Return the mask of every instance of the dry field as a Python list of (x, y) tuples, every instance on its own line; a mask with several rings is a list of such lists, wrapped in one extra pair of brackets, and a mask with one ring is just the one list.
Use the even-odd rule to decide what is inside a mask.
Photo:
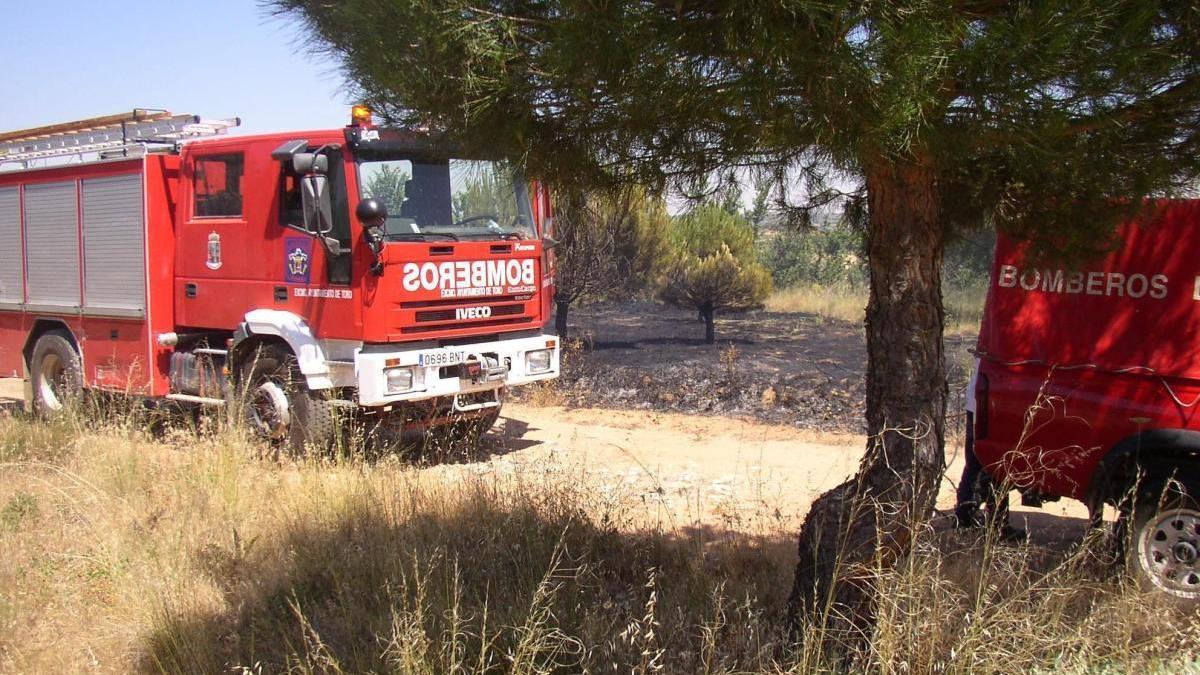
[(844, 669), (891, 672), (1175, 671), (1190, 667), (1199, 638), (1194, 620), (1125, 586), (1089, 549), (1077, 549), (1081, 521), (1068, 516), (1029, 516), (1036, 542), (1014, 550), (946, 530), (936, 521), (906, 566), (880, 574), (882, 629), (850, 663), (830, 657), (831, 637), (809, 625), (799, 646), (781, 628), (794, 554), (794, 532), (807, 500), (851, 471), (862, 439), (757, 423), (649, 412), (513, 407), (478, 455), (437, 463), (353, 458), (271, 462), (234, 430), (164, 429), (139, 413), (103, 410), (44, 423), (7, 415), (0, 426), (0, 672), (144, 672), (647, 673), (806, 672)]

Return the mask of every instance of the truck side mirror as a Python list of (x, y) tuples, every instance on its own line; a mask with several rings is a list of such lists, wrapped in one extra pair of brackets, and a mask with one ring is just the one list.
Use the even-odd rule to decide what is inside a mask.
[(323, 175), (314, 174), (305, 176), (301, 180), (301, 193), (305, 228), (312, 234), (324, 235), (332, 230), (332, 208), (328, 185), (328, 178)]
[(328, 171), (328, 158), (325, 154), (302, 152), (296, 152), (292, 157), (293, 170), (297, 174), (303, 176), (314, 175), (326, 175)]
[(330, 193), (328, 187), (328, 177), (322, 174), (314, 173), (301, 177), (301, 191), (305, 230), (318, 237), (330, 255), (336, 256), (341, 254), (341, 247), (338, 239), (327, 236), (332, 230), (332, 207)]

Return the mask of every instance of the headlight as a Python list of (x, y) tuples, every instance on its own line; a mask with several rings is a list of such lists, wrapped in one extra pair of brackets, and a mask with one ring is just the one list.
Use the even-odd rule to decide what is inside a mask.
[(551, 367), (551, 350), (546, 349), (530, 351), (526, 353), (526, 370), (527, 374), (536, 374), (548, 372)]
[(388, 394), (394, 394), (404, 392), (412, 389), (414, 384), (414, 376), (412, 368), (408, 367), (391, 368), (385, 372), (386, 382), (386, 390)]

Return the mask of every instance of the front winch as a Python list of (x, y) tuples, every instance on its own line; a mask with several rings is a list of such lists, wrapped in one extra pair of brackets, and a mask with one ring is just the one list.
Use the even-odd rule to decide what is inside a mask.
[(510, 368), (506, 363), (502, 363), (499, 358), (487, 355), (471, 354), (459, 367), (459, 378), (468, 381), (472, 384), (477, 385), (492, 382), (503, 381), (507, 378)]

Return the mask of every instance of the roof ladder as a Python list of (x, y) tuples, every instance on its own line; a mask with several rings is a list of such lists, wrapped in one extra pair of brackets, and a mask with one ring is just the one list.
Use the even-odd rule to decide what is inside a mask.
[(0, 168), (8, 168), (6, 164), (19, 163), (21, 168), (28, 168), (31, 161), (45, 159), (97, 153), (97, 159), (105, 159), (117, 150), (127, 156), (138, 156), (145, 153), (147, 144), (173, 144), (187, 139), (224, 133), (230, 128), (240, 125), (240, 119), (204, 119), (195, 115), (178, 115), (162, 110), (135, 109), (132, 113), (112, 115), (0, 134)]

